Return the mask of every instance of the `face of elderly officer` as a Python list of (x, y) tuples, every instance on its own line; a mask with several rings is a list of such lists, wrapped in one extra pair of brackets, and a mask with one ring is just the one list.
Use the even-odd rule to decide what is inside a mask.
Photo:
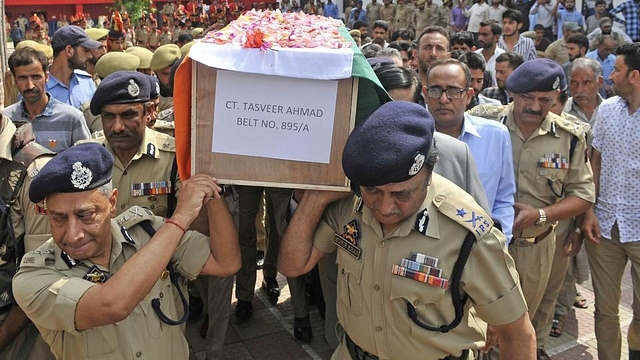
[(418, 211), (426, 196), (431, 177), (432, 172), (425, 167), (420, 172), (410, 179), (406, 181), (397, 183), (393, 183), (372, 187), (360, 187), (362, 199), (364, 203), (373, 213), (375, 218), (381, 225), (386, 235), (392, 231), (403, 221), (412, 216)]
[(112, 189), (111, 182), (97, 189), (82, 192), (68, 193), (57, 193), (47, 196), (46, 201), (49, 219), (51, 224), (51, 233), (56, 244), (72, 258), (78, 260), (88, 260), (103, 265), (108, 265), (108, 259), (111, 249), (111, 218), (116, 216), (117, 189)]
[(516, 69), (507, 80), (507, 88), (513, 98), (514, 107), (513, 108), (514, 120), (526, 138), (543, 122), (554, 103), (560, 89), (566, 86), (564, 79), (564, 72), (560, 66), (552, 60), (546, 59), (536, 59), (525, 62)]
[(428, 84), (425, 90), (425, 95), (428, 107), (435, 120), (436, 128), (439, 132), (445, 133), (456, 138), (460, 135), (466, 107), (473, 98), (474, 90), (470, 87), (471, 79), (471, 74), (467, 66), (454, 59), (449, 59), (436, 62), (430, 70), (428, 74)]

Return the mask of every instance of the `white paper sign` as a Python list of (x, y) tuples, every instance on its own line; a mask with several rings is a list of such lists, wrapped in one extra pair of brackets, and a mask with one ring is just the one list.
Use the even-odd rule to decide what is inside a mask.
[(212, 149), (216, 153), (252, 156), (329, 164), (338, 82), (329, 80), (314, 80), (262, 75), (218, 70), (217, 74)]

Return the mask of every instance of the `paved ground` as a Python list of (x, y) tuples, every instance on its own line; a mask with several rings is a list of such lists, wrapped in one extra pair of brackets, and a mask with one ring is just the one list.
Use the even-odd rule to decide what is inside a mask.
[[(274, 360), (279, 359), (329, 359), (332, 351), (323, 339), (323, 322), (316, 308), (312, 307), (311, 317), (314, 334), (313, 342), (304, 346), (295, 340), (292, 329), (293, 318), (286, 279), (280, 275), (278, 279), (282, 289), (282, 293), (277, 304), (272, 307), (263, 291), (257, 289), (254, 301), (254, 316), (248, 323), (239, 324), (232, 313), (230, 317), (230, 325), (226, 336), (225, 359), (241, 360), (246, 359)], [(590, 282), (578, 287), (580, 292), (588, 299), (589, 309), (574, 309), (566, 322), (564, 334), (558, 338), (550, 338), (547, 350), (554, 360), (587, 359), (597, 359), (596, 342), (593, 327), (593, 294)], [(626, 340), (627, 327), (631, 318), (630, 304), (632, 300), (631, 281), (628, 267), (623, 282), (623, 301), (620, 312), (623, 329), (623, 358), (627, 359)], [(190, 322), (187, 328), (187, 335), (192, 351), (192, 360), (205, 360), (204, 341), (198, 334), (202, 320)], [(259, 271), (257, 284), (261, 283), (261, 272)]]

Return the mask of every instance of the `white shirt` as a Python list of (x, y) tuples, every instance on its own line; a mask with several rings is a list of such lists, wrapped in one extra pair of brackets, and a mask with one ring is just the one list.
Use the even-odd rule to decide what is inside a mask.
[(469, 18), (467, 29), (468, 31), (477, 33), (479, 30), (481, 22), (489, 19), (489, 10), (490, 6), (485, 3), (482, 4), (476, 3), (469, 10), (465, 10), (463, 14)]
[[(501, 54), (507, 52), (501, 48), (497, 46), (497, 41), (495, 50), (493, 54), (487, 62), (486, 60), (486, 70), (490, 71), (492, 79), (492, 83), (491, 87), (493, 87), (497, 86), (497, 84), (495, 76), (496, 71), (495, 70), (496, 58)], [(482, 53), (483, 49), (481, 48), (475, 51), (475, 52), (481, 55), (483, 55)]]
[(611, 228), (616, 221), (619, 229), (621, 243), (640, 241), (640, 183), (640, 125), (640, 112), (637, 108), (630, 116), (627, 102), (622, 98), (615, 96), (602, 102), (598, 109), (597, 118), (593, 131), (593, 147), (601, 153), (601, 166), (599, 184), (599, 193), (595, 205), (595, 211), (600, 223), (601, 233), (604, 238), (611, 239)]
[(554, 25), (556, 19), (551, 13), (555, 5), (556, 0), (550, 0), (550, 2), (546, 4), (542, 5), (536, 2), (531, 9), (530, 12), (531, 15), (537, 14), (537, 24), (541, 24), (546, 28), (550, 27)]

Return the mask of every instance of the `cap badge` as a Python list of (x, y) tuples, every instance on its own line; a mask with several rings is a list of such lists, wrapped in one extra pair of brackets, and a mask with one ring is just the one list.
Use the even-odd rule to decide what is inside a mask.
[(412, 176), (416, 175), (422, 168), (424, 164), (425, 159), (425, 155), (420, 153), (415, 155), (413, 164), (412, 165), (409, 171), (409, 175)]
[(555, 89), (553, 90), (558, 89), (560, 82), (559, 76), (558, 78), (557, 76), (554, 82), (552, 88)]
[(71, 181), (74, 187), (81, 189), (85, 189), (91, 183), (92, 177), (92, 173), (90, 169), (84, 166), (83, 166), (81, 162), (75, 162), (73, 165), (73, 171), (71, 175)]
[(160, 94), (160, 86), (158, 81), (156, 84), (156, 93), (159, 94)]
[(130, 79), (129, 82), (127, 89), (129, 95), (134, 98), (138, 96), (140, 92), (140, 89), (133, 79)]

